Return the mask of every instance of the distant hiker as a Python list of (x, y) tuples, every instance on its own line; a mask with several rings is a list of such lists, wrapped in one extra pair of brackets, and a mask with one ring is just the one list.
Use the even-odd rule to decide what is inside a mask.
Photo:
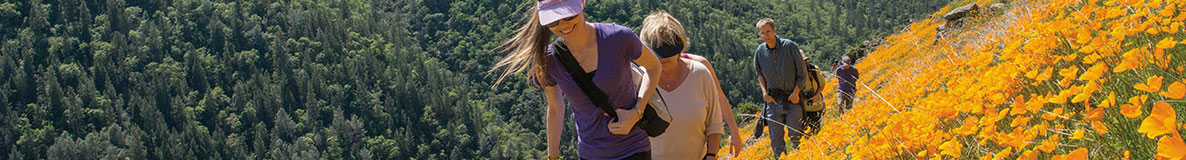
[(833, 60), (831, 64), (831, 67), (829, 68), (834, 69), (839, 65), (839, 60)]
[[(509, 53), (496, 64), (494, 69), (505, 68), (496, 83), (501, 82), (506, 76), (527, 70), (533, 83), (542, 88), (546, 96), (547, 105), (546, 122), (547, 151), (548, 159), (560, 159), (559, 151), (565, 111), (563, 97), (573, 113), (578, 142), (577, 146), (578, 156), (582, 159), (650, 159), (651, 146), (646, 132), (634, 124), (640, 120), (647, 103), (653, 94), (661, 71), (660, 64), (656, 56), (644, 46), (633, 31), (626, 27), (609, 23), (591, 23), (585, 21), (583, 0), (539, 0), (515, 35), (503, 43), (504, 51)], [(590, 76), (595, 88), (601, 90), (609, 102), (594, 102), (573, 76), (578, 74)], [(640, 85), (635, 83), (631, 65), (632, 60), (647, 71)], [(580, 69), (588, 72), (570, 74), (561, 59), (567, 60), (575, 59)], [(617, 119), (613, 119), (595, 103), (613, 105)], [(552, 34), (556, 34), (562, 39), (550, 44)]]
[(649, 15), (644, 19), (640, 34), (640, 39), (651, 47), (659, 57), (664, 71), (659, 82), (659, 91), (665, 98), (672, 120), (667, 133), (657, 137), (652, 138), (652, 151), (654, 159), (717, 159), (719, 144), (724, 131), (721, 120), (725, 119), (734, 136), (732, 142), (735, 154), (742, 147), (730, 106), (721, 89), (711, 67), (703, 57), (683, 54), (687, 47), (687, 39), (682, 23), (666, 12), (660, 11)]
[(763, 96), (766, 103), (763, 113), (768, 120), (768, 124), (771, 135), (769, 135), (773, 151), (776, 157), (786, 151), (786, 145), (783, 140), (783, 135), (787, 134), (790, 139), (791, 149), (797, 149), (803, 129), (802, 120), (804, 112), (800, 102), (800, 88), (807, 75), (806, 66), (803, 62), (797, 44), (790, 40), (777, 37), (774, 22), (771, 18), (763, 18), (756, 23), (757, 33), (764, 43), (757, 45), (754, 54), (754, 64)]
[(822, 98), (822, 90), (824, 86), (824, 82), (818, 67), (810, 63), (811, 58), (804, 55), (803, 61), (806, 65), (808, 74), (808, 77), (804, 79), (804, 82), (802, 86), (801, 98), (803, 99), (804, 113), (803, 122), (806, 128), (810, 127), (810, 131), (804, 136), (808, 138), (818, 133), (821, 128), (820, 122), (826, 108), (824, 103), (820, 101)]
[(848, 110), (852, 109), (853, 98), (855, 93), (855, 86), (857, 81), (859, 77), (859, 73), (858, 69), (853, 66), (854, 60), (848, 55), (842, 56), (842, 65), (836, 68), (834, 72), (836, 76), (837, 80), (837, 90), (838, 104), (841, 113), (845, 113)]

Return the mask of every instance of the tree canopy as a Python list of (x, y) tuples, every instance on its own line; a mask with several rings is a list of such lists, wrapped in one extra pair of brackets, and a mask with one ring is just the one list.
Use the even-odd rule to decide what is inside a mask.
[[(0, 106), (0, 159), (321, 159), (538, 159), (544, 156), (543, 94), (518, 75), (491, 89), (496, 75), (487, 71), (502, 54), (496, 47), (517, 28), (523, 9), (535, 5), (531, 0), (514, 3), (491, 0), (286, 0), (0, 0)], [(780, 36), (799, 42), (821, 67), (864, 40), (877, 39), (900, 29), (913, 18), (921, 18), (947, 4), (941, 0), (891, 0), (709, 1), (701, 0), (659, 1), (591, 0), (585, 12), (593, 22), (612, 22), (637, 29), (646, 14), (664, 9), (685, 23), (692, 43), (688, 52), (705, 55), (714, 64), (726, 93), (739, 108), (760, 100), (750, 58), (759, 41), (752, 23), (763, 17), (775, 18)], [(566, 124), (563, 154), (575, 157), (575, 129)]]

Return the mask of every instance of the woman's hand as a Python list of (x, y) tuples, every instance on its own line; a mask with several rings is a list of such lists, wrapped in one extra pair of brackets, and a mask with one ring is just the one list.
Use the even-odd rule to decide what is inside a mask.
[(617, 112), (618, 117), (617, 121), (609, 124), (608, 127), (612, 134), (623, 135), (628, 134), (634, 126), (635, 122), (636, 124), (642, 117), (640, 108), (636, 108), (629, 110), (619, 109), (615, 109), (616, 114)]
[(618, 118), (616, 122), (611, 122), (608, 126), (612, 134), (623, 135), (628, 134), (636, 122), (640, 120), (644, 111), (656, 88), (662, 71), (658, 57), (648, 48), (644, 46), (641, 50), (641, 55), (633, 61), (644, 69), (646, 76), (642, 77), (642, 79), (637, 96), (638, 100), (634, 108), (629, 110), (619, 109), (615, 109), (615, 112), (617, 112)]

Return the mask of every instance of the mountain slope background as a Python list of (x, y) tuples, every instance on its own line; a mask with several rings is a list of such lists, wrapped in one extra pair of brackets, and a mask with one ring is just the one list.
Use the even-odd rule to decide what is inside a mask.
[[(0, 159), (456, 159), (543, 159), (543, 96), (518, 75), (491, 89), (494, 77), (488, 70), (502, 54), (496, 48), (517, 27), (520, 9), (535, 3), (530, 1), (367, 0), (0, 0)], [(710, 57), (739, 113), (753, 113), (760, 98), (749, 57), (758, 40), (752, 25), (760, 17), (774, 17), (783, 29), (779, 35), (798, 41), (820, 66), (864, 42), (901, 30), (912, 19), (920, 19), (950, 2), (944, 0), (716, 1), (697, 0), (659, 1), (590, 0), (587, 12), (594, 22), (614, 22), (637, 29), (644, 15), (659, 10), (668, 10), (687, 24), (693, 45), (690, 52)], [(572, 128), (567, 129), (564, 152), (567, 159), (576, 159)]]

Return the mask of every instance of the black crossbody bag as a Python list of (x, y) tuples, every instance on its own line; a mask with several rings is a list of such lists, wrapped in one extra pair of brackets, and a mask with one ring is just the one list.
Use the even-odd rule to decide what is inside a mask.
[[(614, 122), (618, 121), (618, 117), (608, 98), (608, 96), (597, 87), (592, 80), (592, 77), (587, 74), (575, 59), (563, 41), (558, 39), (549, 46), (555, 51), (555, 55), (560, 62), (564, 65), (569, 74), (579, 87), (590, 99), (594, 105), (604, 111)], [(652, 98), (645, 109), (641, 119), (635, 125), (642, 129), (651, 137), (656, 137), (664, 133), (670, 124), (661, 114), (669, 114), (664, 110), (660, 111), (655, 108), (659, 106), (667, 107), (659, 92), (654, 92), (656, 98)]]

